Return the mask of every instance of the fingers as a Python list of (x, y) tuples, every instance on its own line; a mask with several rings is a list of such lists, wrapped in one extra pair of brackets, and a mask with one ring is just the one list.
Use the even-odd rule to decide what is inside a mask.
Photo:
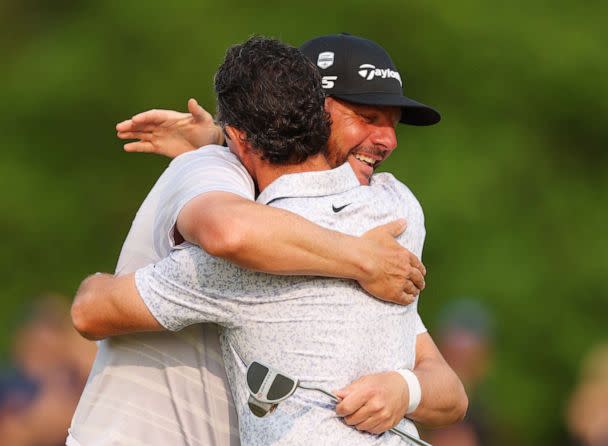
[(152, 123), (136, 123), (131, 119), (120, 122), (116, 126), (117, 133), (130, 132), (134, 131), (145, 132), (152, 132), (160, 127), (159, 125)]
[(410, 257), (410, 265), (417, 269), (421, 272), (423, 276), (425, 276), (427, 271), (425, 267), (418, 257), (412, 254)]
[(418, 296), (420, 294), (421, 290), (420, 288), (410, 280), (409, 280), (407, 281), (406, 281), (403, 287), (403, 292), (407, 294), (408, 295)]
[(138, 131), (151, 131), (155, 129), (160, 125), (176, 121), (183, 118), (187, 118), (190, 114), (167, 110), (153, 109), (134, 115), (131, 119), (125, 120), (117, 124), (116, 127), (117, 132)]
[(399, 219), (384, 225), (384, 227), (393, 237), (397, 237), (405, 231), (407, 224), (405, 219)]
[(378, 420), (376, 416), (372, 416), (367, 419), (363, 422), (358, 424), (355, 426), (357, 430), (371, 433), (375, 434), (379, 434), (383, 432), (388, 429), (382, 429), (383, 423)]
[(131, 119), (134, 125), (151, 124), (155, 124), (157, 125), (162, 123), (165, 119), (164, 114), (165, 110), (152, 109), (141, 113), (135, 114)]
[(138, 141), (125, 144), (123, 147), (126, 152), (134, 152), (153, 153), (155, 150), (154, 146), (150, 142), (144, 141)]
[(147, 132), (131, 131), (125, 131), (123, 132), (118, 132), (117, 134), (118, 138), (123, 139), (137, 139), (145, 141), (148, 141), (154, 136)]
[(419, 269), (412, 268), (409, 275), (409, 280), (412, 285), (416, 287), (417, 291), (413, 289), (406, 289), (413, 294), (417, 294), (425, 288), (425, 282), (424, 277)]
[(373, 229), (374, 232), (378, 231), (382, 232), (386, 231), (390, 235), (393, 237), (397, 237), (405, 231), (407, 225), (405, 219), (398, 219), (383, 225), (381, 225)]
[(116, 131), (119, 132), (131, 131), (133, 124), (132, 120), (128, 119), (121, 122), (116, 125)]
[(344, 417), (344, 421), (351, 426), (355, 426), (359, 430), (369, 431), (377, 426), (385, 420), (389, 418), (389, 414), (378, 399), (372, 399), (350, 416)]
[(339, 400), (342, 400), (350, 393), (349, 388), (350, 387), (347, 387), (343, 389), (331, 391)]
[[(345, 423), (351, 426), (358, 426), (362, 424), (369, 425), (368, 421), (372, 416), (376, 412), (370, 409), (369, 405), (365, 405), (354, 413), (348, 416), (344, 417)], [(378, 423), (375, 421), (374, 425)]]
[(149, 125), (153, 125), (155, 126), (163, 124), (167, 122), (189, 117), (189, 113), (183, 113), (170, 110), (157, 109), (153, 109), (134, 115), (131, 119), (135, 126)]
[(191, 113), (195, 120), (203, 120), (205, 116), (204, 116), (206, 112), (198, 103), (194, 98), (190, 98), (188, 101), (188, 111)]
[(192, 98), (190, 98), (187, 103), (187, 107), (189, 112), (194, 116), (197, 116), (200, 112), (200, 110), (203, 110), (201, 106), (198, 103), (196, 99)]
[(336, 405), (336, 412), (338, 416), (344, 417), (348, 417), (356, 412), (364, 405), (368, 398), (363, 392), (351, 392), (343, 398), (343, 399), (340, 403)]
[(402, 305), (408, 305), (414, 302), (416, 298), (416, 295), (403, 292), (397, 302), (398, 303)]
[(390, 372), (364, 376), (336, 393), (340, 395), (345, 395), (344, 400), (336, 408), (337, 414), (343, 417), (345, 423), (359, 430), (377, 434), (382, 433), (398, 423), (400, 419), (404, 416), (403, 397), (402, 393), (405, 382), (398, 373)]
[(130, 125), (126, 126), (117, 127), (118, 130), (117, 133), (130, 132), (143, 132), (152, 133), (157, 130), (163, 127), (155, 124), (136, 124), (131, 121), (123, 121), (126, 122), (130, 122)]
[(188, 109), (196, 121), (207, 121), (212, 120), (212, 116), (202, 107), (198, 103), (195, 98), (191, 98), (188, 102)]

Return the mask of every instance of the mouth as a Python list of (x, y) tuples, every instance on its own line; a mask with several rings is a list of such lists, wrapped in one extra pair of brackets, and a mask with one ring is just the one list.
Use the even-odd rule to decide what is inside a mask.
[(375, 159), (371, 156), (359, 153), (355, 153), (351, 155), (359, 161), (367, 165), (373, 169), (374, 169), (380, 164), (381, 160), (379, 159)]
[(368, 185), (375, 168), (380, 162), (379, 160), (375, 160), (368, 156), (360, 154), (353, 154), (351, 153), (348, 158), (350, 164), (357, 177), (362, 185)]
[(348, 160), (353, 170), (357, 176), (362, 185), (367, 185), (368, 184), (376, 168), (381, 164), (388, 155), (389, 154), (385, 151), (375, 147), (356, 147), (351, 150), (348, 156)]

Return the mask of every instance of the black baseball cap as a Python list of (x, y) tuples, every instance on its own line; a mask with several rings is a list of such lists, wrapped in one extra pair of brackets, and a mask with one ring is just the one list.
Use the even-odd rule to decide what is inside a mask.
[(336, 35), (328, 35), (312, 39), (301, 45), (300, 49), (319, 69), (327, 95), (352, 103), (377, 106), (397, 106), (402, 108), (401, 123), (419, 126), (433, 125), (440, 121), (441, 116), (435, 109), (404, 96), (403, 91), (402, 78), (387, 52), (379, 45), (367, 39), (344, 33)]

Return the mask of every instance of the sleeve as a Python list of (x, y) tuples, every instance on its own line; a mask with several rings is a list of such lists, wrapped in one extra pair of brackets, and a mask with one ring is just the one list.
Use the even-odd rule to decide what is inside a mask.
[(246, 170), (234, 155), (225, 148), (218, 146), (210, 146), (177, 157), (171, 164), (165, 173), (166, 179), (160, 197), (157, 211), (155, 215), (153, 230), (154, 250), (159, 257), (165, 257), (171, 248), (175, 247), (174, 230), (178, 215), (184, 206), (192, 199), (207, 192), (229, 192), (251, 200), (255, 198), (255, 191), (253, 181)]
[(392, 174), (386, 173), (377, 174), (378, 178), (376, 184), (387, 192), (390, 198), (388, 202), (401, 204), (401, 206), (393, 206), (396, 213), (394, 218), (405, 218), (407, 222), (407, 229), (397, 239), (401, 244), (421, 259), (426, 233), (423, 209), (416, 197), (408, 187), (395, 178)]
[[(205, 322), (212, 322), (224, 326), (234, 326), (236, 321), (238, 305), (238, 301), (216, 293), (222, 288), (217, 284), (221, 279), (230, 280), (213, 266), (214, 258), (205, 254), (200, 248), (192, 246), (186, 249), (173, 251), (170, 256), (156, 263), (137, 270), (135, 274), (135, 284), (142, 299), (152, 314), (163, 327), (171, 331), (178, 331), (190, 325)], [(201, 269), (209, 270), (201, 280), (200, 273)], [(219, 276), (214, 280), (209, 278)]]
[(416, 336), (417, 336), (428, 331), (421, 318), (419, 314), (417, 314), (416, 317), (416, 323), (415, 332)]
[(418, 298), (413, 304), (410, 304), (413, 306), (413, 310), (415, 313), (414, 326), (415, 324), (415, 335), (417, 336), (428, 331), (420, 316), (418, 312), (418, 300), (419, 302)]

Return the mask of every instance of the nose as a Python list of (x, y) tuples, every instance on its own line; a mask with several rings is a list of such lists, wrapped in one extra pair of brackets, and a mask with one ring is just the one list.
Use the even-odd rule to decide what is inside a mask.
[(381, 147), (388, 152), (387, 157), (397, 146), (397, 141), (395, 129), (391, 122), (391, 124), (379, 125), (376, 126), (372, 135), (372, 142), (377, 146)]

